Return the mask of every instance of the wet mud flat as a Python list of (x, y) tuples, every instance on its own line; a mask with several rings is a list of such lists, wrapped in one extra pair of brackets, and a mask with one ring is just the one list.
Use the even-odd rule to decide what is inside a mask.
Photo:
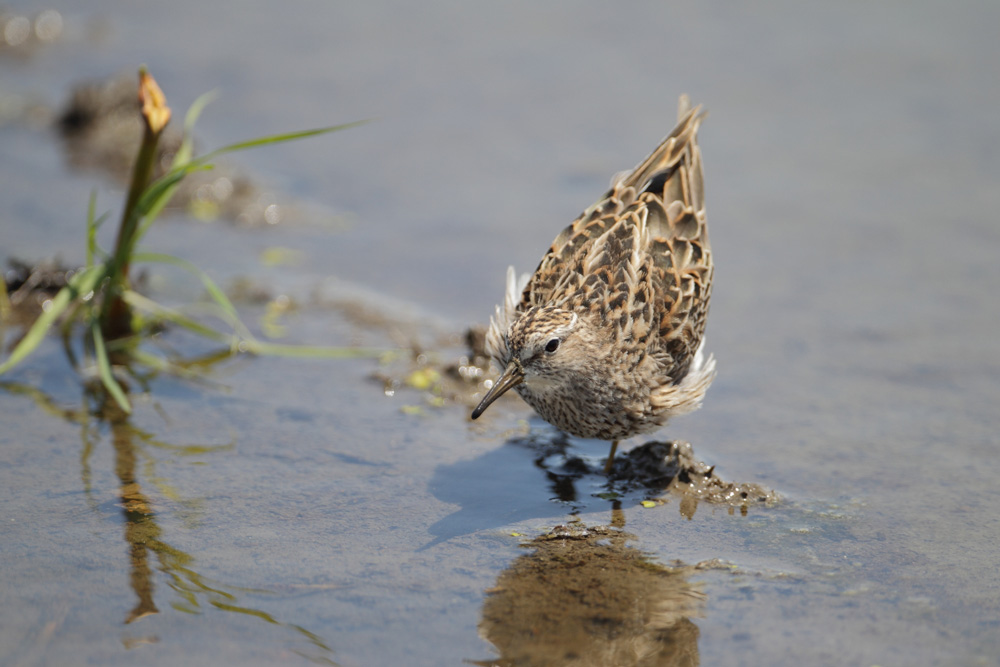
[[(180, 654), (170, 646), (188, 631), (174, 626), (188, 616), (222, 615), (223, 626), (243, 637), (234, 644), (201, 645), (198, 654), (261, 661), (299, 657), (322, 664), (346, 652), (372, 656), (380, 637), (400, 623), (417, 633), (412, 609), (457, 594), (475, 609), (483, 600), (482, 621), (454, 643), (471, 658), (484, 655), (483, 639), (501, 655), (528, 656), (542, 664), (559, 650), (571, 655), (580, 632), (609, 656), (697, 655), (697, 628), (689, 618), (700, 618), (705, 595), (687, 579), (699, 570), (730, 564), (660, 565), (656, 556), (625, 544), (638, 538), (625, 532), (626, 506), (655, 512), (675, 503), (689, 519), (700, 501), (741, 510), (775, 504), (776, 495), (758, 486), (725, 484), (682, 443), (648, 443), (622, 454), (610, 479), (559, 434), (530, 433), (509, 438), (508, 445), (475, 447), (486, 460), (499, 456), (522, 463), (492, 481), (533, 491), (483, 520), (476, 507), (505, 496), (481, 489), (484, 476), (463, 471), (461, 459), (439, 470), (432, 457), (442, 442), (412, 442), (432, 421), (434, 437), (450, 438), (483, 391), (483, 374), (469, 370), (477, 353), (462, 344), (477, 337), (442, 334), (375, 314), (372, 306), (339, 301), (306, 309), (315, 326), (347, 332), (366, 343), (426, 337), (438, 346), (398, 350), (382, 360), (344, 361), (349, 379), (340, 390), (346, 408), (327, 405), (330, 387), (312, 399), (302, 396), (298, 382), (318, 383), (332, 368), (279, 372), (274, 359), (221, 362), (203, 383), (154, 377), (128, 416), (93, 383), (75, 380), (56, 340), (49, 341), (39, 359), (0, 384), (6, 403), (20, 407), (3, 442), (10, 465), (24, 464), (40, 449), (66, 467), (46, 481), (42, 470), (28, 471), (9, 490), (33, 509), (15, 507), (8, 543), (18, 563), (12, 573), (28, 581), (29, 614), (10, 626), (11, 657), (28, 661), (38, 655), (67, 657), (65, 641), (83, 641), (107, 661), (132, 660), (134, 651), (163, 647), (162, 659), (170, 663)], [(518, 638), (525, 630), (503, 625), (506, 606), (516, 605), (521, 622), (552, 615), (542, 600), (572, 595), (583, 586), (592, 592), (558, 618), (552, 636), (526, 645)], [(303, 622), (300, 610), (330, 595), (341, 599), (335, 626)], [(430, 632), (461, 628), (451, 603), (435, 611)], [(612, 524), (587, 527), (582, 517), (595, 504), (614, 507)], [(116, 638), (96, 632), (94, 606), (123, 628)], [(374, 612), (358, 632), (377, 644), (352, 647), (342, 632)], [(78, 554), (42, 546), (55, 538), (86, 545), (83, 565)], [(42, 574), (66, 559), (83, 570), (53, 579)], [(635, 617), (632, 594), (644, 589), (650, 616)], [(386, 593), (409, 603), (401, 618), (384, 606)], [(413, 450), (423, 450), (431, 467), (414, 471)], [(61, 505), (64, 485), (80, 500), (75, 509)], [(569, 580), (561, 583), (554, 562), (568, 559)], [(581, 617), (592, 617), (605, 629), (591, 634)], [(514, 399), (506, 399), (500, 412), (523, 412)], [(571, 523), (542, 529), (570, 511)], [(483, 585), (496, 567), (504, 571), (490, 587)], [(82, 513), (82, 520), (69, 527), (64, 521)], [(460, 484), (440, 480), (458, 472)], [(39, 295), (49, 285), (38, 278)], [(116, 658), (115, 642), (126, 651)]]
[[(364, 131), (224, 165), (180, 193), (148, 248), (188, 258), (211, 272), (259, 339), (386, 350), (382, 356), (328, 360), (230, 356), (174, 327), (155, 332), (154, 349), (191, 360), (190, 374), (149, 373), (130, 380), (131, 416), (102, 399), (94, 369), (70, 364), (58, 334), (0, 383), (0, 663), (21, 664), (533, 664), (996, 664), (1000, 651), (996, 504), (999, 311), (992, 110), (996, 12), (889, 3), (860, 19), (852, 9), (770, 5), (758, 15), (680, 5), (651, 9), (640, 23), (610, 7), (471, 9), (462, 15), (476, 40), (455, 40), (455, 7), (430, 4), (400, 23), (381, 5), (318, 9), (285, 41), (268, 5), (181, 6), (108, 9), (111, 42), (93, 41), (85, 15), (15, 10), (2, 14), (0, 140), (0, 258), (14, 313), (2, 335), (9, 346), (84, 261), (82, 222), (92, 188), (109, 209), (121, 198), (122, 162), (137, 134), (114, 74), (128, 68), (138, 40), (174, 96), (224, 87), (217, 118), (205, 117), (206, 145), (322, 122), (380, 117)], [(703, 139), (717, 277), (707, 337), (720, 371), (701, 411), (624, 446), (610, 477), (599, 472), (607, 444), (564, 437), (510, 397), (473, 424), (468, 415), (490, 374), (467, 327), (486, 318), (501, 295), (504, 268), (530, 269), (553, 234), (606, 186), (606, 175), (663, 132), (679, 92), (687, 90), (711, 109)], [(203, 286), (154, 269), (138, 290), (167, 305), (202, 316)], [(674, 54), (699, 54), (697, 67), (654, 68), (667, 24)], [(638, 105), (593, 94), (611, 82)], [(189, 54), (176, 59), (176, 34), (190, 35)], [(330, 210), (352, 212), (332, 224)]]
[[(162, 589), (170, 589), (169, 609), (198, 616), (211, 609), (256, 619), (276, 627), (283, 650), (264, 654), (279, 659), (285, 651), (319, 663), (329, 661), (338, 651), (321, 633), (271, 610), (265, 598), (350, 590), (356, 585), (351, 579), (277, 583), (274, 567), (283, 559), (253, 537), (241, 537), (248, 525), (221, 527), (209, 506), (235, 500), (224, 491), (214, 500), (183, 497), (193, 463), (239, 480), (224, 460), (242, 449), (245, 435), (212, 419), (197, 404), (233, 392), (225, 378), (242, 364), (251, 375), (262, 360), (204, 356), (203, 380), (152, 376), (136, 390), (136, 415), (125, 414), (93, 378), (77, 385), (54, 340), (22, 379), (0, 381), (6, 399), (31, 406), (52, 422), (79, 429), (79, 481), (92, 518), (120, 520), (126, 553), (113, 567), (125, 575), (135, 603), (123, 610), (121, 644), (128, 652), (161, 644), (162, 635), (140, 630), (167, 612)], [(748, 515), (749, 509), (778, 504), (778, 494), (759, 485), (726, 483), (683, 442), (648, 442), (620, 454), (610, 474), (604, 474), (599, 460), (580, 452), (559, 432), (522, 429), (503, 446), (543, 473), (555, 497), (542, 496), (535, 521), (569, 510), (571, 520), (531, 538), (512, 529), (506, 547), (528, 551), (504, 568), (494, 584), (480, 592), (484, 602), (476, 633), (501, 656), (478, 664), (574, 662), (586, 655), (591, 664), (697, 663), (699, 630), (692, 620), (704, 616), (705, 593), (689, 579), (701, 570), (733, 568), (715, 559), (692, 565), (661, 565), (655, 555), (627, 545), (639, 539), (625, 531), (625, 505), (653, 510), (676, 503), (682, 516), (692, 519), (700, 502)], [(428, 321), (399, 319), (394, 309), (341, 289), (333, 298), (316, 297), (300, 309), (317, 326), (348, 333), (355, 344), (395, 346), (392, 351), (354, 366), (356, 386), (343, 386), (346, 393), (399, 402), (397, 411), (406, 418), (403, 434), (421, 430), (420, 421), (464, 418), (488, 388), (490, 375), (479, 326), (459, 334), (442, 331)], [(6, 293), (15, 310), (4, 328), (26, 330), (73, 273), (52, 261), (33, 267), (14, 261), (5, 278)], [(176, 521), (190, 529), (206, 523), (227, 534), (224, 560), (248, 548), (255, 560), (264, 554), (266, 584), (234, 583), (202, 571), (205, 545), (186, 546)], [(294, 407), (276, 408), (271, 419), (257, 411), (262, 398), (236, 400), (237, 413), (252, 408), (254, 430), (273, 420), (292, 456), (304, 455), (317, 432), (308, 428), (320, 415), (294, 390), (287, 398)], [(481, 533), (484, 525), (458, 511), (429, 527), (434, 538), (419, 545), (414, 553), (430, 553), (435, 562), (452, 550), (452, 543)], [(358, 442), (343, 452), (326, 451), (342, 468), (392, 468), (366, 429), (338, 426), (338, 432)], [(13, 654), (20, 660), (52, 648), (56, 636), (72, 635), (86, 609), (68, 604), (40, 635), (17, 642)], [(344, 502), (344, 494), (370, 502), (398, 498), (400, 491), (390, 478), (353, 492), (331, 488), (319, 504)], [(243, 309), (266, 311), (273, 285), (241, 286)], [(349, 537), (351, 559), (376, 568), (384, 567), (381, 551), (358, 548), (359, 534)], [(579, 516), (595, 503), (613, 507), (611, 525), (587, 525)], [(56, 382), (37, 382), (36, 372), (47, 367), (65, 372)], [(453, 498), (457, 488), (446, 483), (431, 486), (433, 494)], [(510, 396), (502, 401), (501, 413), (524, 411)], [(287, 370), (280, 373), (290, 389), (305, 378)], [(181, 344), (183, 335), (168, 328), (158, 334)], [(82, 395), (80, 407), (66, 406), (66, 393)], [(275, 380), (266, 372), (257, 378), (258, 392)], [(407, 559), (405, 542), (389, 559)], [(259, 489), (260, 498), (291, 489)], [(479, 485), (475, 474), (464, 475), (466, 484)], [(30, 539), (20, 539), (17, 546), (30, 550)], [(288, 436), (289, 423), (303, 440)], [(188, 424), (190, 410), (203, 416)], [(157, 426), (147, 426), (151, 407)], [(288, 508), (273, 507), (278, 514), (287, 517)], [(175, 402), (178, 387), (187, 397)], [(178, 440), (186, 433), (199, 442)], [(390, 585), (408, 587), (406, 578)], [(214, 430), (215, 442), (203, 438)]]

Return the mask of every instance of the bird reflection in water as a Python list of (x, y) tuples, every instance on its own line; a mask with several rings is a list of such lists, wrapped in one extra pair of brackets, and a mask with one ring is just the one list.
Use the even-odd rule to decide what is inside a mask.
[(501, 655), (495, 659), (470, 663), (485, 666), (571, 665), (575, 666), (640, 665), (692, 666), (699, 664), (698, 627), (691, 619), (701, 617), (706, 598), (699, 585), (688, 580), (693, 567), (667, 567), (656, 562), (651, 555), (626, 544), (636, 538), (624, 531), (624, 513), (616, 507), (610, 525), (588, 527), (578, 520), (555, 528), (523, 545), (532, 551), (519, 557), (500, 575), (494, 587), (488, 590), (478, 631)]

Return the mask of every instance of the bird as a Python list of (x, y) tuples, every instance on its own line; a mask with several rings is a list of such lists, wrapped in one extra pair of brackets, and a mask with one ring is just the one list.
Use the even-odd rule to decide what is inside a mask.
[(702, 161), (696, 135), (706, 114), (683, 94), (679, 100), (677, 125), (635, 169), (614, 175), (609, 191), (558, 234), (533, 274), (518, 277), (513, 267), (508, 268), (503, 303), (497, 306), (486, 333), (486, 351), (502, 371), (470, 416), (475, 420), (500, 396), (512, 389), (545, 420), (568, 434), (612, 442), (604, 470), (609, 475), (620, 440), (657, 430), (672, 417), (698, 409), (715, 375), (715, 359), (703, 350), (714, 268), (705, 212)]

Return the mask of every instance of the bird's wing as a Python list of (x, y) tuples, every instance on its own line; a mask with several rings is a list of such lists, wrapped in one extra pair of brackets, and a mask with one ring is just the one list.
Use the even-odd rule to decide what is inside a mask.
[(616, 175), (608, 192), (559, 234), (520, 295), (519, 311), (541, 305), (555, 305), (574, 310), (587, 309), (606, 323), (613, 320), (615, 335), (644, 343), (654, 336), (650, 350), (674, 383), (683, 378), (702, 338), (711, 288), (712, 266), (705, 216), (701, 159), (696, 133), (704, 116), (699, 107), (691, 109), (685, 95), (681, 98), (678, 125), (636, 169)]

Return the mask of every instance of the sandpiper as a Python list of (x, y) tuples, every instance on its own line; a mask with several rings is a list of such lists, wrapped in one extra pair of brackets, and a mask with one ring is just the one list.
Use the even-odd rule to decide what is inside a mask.
[(705, 114), (681, 95), (676, 128), (634, 169), (614, 176), (609, 191), (558, 235), (533, 274), (517, 278), (513, 267), (508, 269), (505, 299), (490, 322), (485, 347), (503, 371), (471, 415), (475, 420), (500, 396), (513, 387), (541, 417), (563, 431), (581, 437), (612, 441), (605, 471), (610, 472), (619, 440), (658, 429), (671, 417), (698, 409), (715, 374), (715, 360), (703, 352), (703, 338), (712, 286), (713, 266), (704, 207), (702, 162), (696, 134)]

